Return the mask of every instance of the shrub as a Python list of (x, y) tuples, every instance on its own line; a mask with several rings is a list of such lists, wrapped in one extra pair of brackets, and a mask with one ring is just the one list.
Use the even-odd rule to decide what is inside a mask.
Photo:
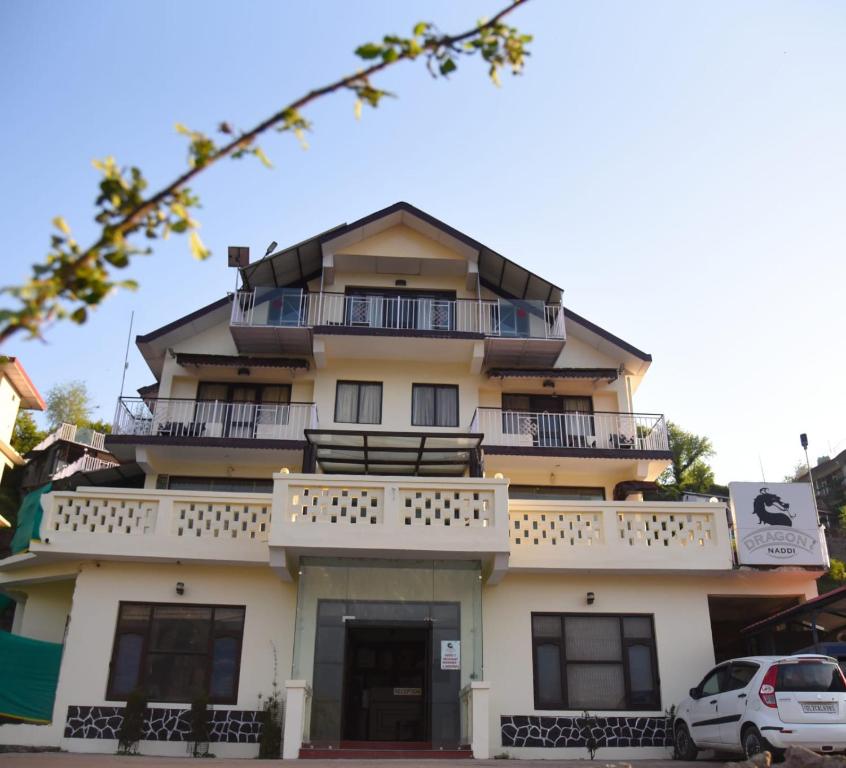
[(146, 693), (141, 689), (135, 689), (129, 694), (123, 714), (123, 719), (118, 734), (118, 754), (136, 754), (138, 749), (138, 742), (143, 738), (146, 719), (147, 701)]

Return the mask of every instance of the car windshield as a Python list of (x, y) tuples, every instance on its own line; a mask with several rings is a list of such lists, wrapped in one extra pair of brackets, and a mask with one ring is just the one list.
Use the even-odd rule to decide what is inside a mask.
[(846, 683), (838, 665), (831, 662), (819, 661), (800, 661), (800, 662), (779, 663), (776, 690), (780, 692), (846, 692)]

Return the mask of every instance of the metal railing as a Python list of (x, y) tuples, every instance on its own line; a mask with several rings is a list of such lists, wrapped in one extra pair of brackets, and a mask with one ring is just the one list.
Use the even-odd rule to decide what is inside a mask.
[(119, 398), (112, 434), (123, 435), (253, 439), (274, 439), (303, 440), (305, 428), (317, 428), (317, 411), (314, 403), (258, 403), (166, 398)]
[(326, 326), (418, 331), (471, 333), (492, 337), (565, 339), (564, 314), (562, 306), (531, 300), (493, 300), (453, 299), (423, 296), (355, 295), (325, 292), (311, 293), (281, 289), (256, 289), (237, 292), (232, 307), (231, 322), (232, 326), (307, 328)]
[(82, 456), (78, 459), (62, 467), (52, 475), (51, 479), (55, 480), (73, 475), (77, 472), (90, 472), (110, 467), (119, 466), (119, 462), (100, 458), (93, 455), (87, 454)]
[(666, 423), (662, 414), (649, 414), (606, 412), (582, 413), (576, 412), (558, 413), (518, 411), (481, 407), (475, 412), (470, 431), (484, 434), (483, 445), (536, 448), (574, 448), (620, 450), (669, 451), (669, 443)]
[(104, 444), (105, 434), (97, 431), (89, 427), (82, 427), (68, 423), (63, 423), (31, 450), (43, 450), (59, 440), (64, 440), (92, 447), (97, 450), (104, 450)]

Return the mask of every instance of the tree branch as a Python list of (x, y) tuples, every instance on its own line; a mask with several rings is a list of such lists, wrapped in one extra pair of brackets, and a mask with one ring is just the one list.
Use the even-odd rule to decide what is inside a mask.
[[(71, 237), (69, 229), (62, 218), (53, 219), (60, 234), (53, 236), (53, 250), (46, 263), (33, 266), (33, 278), (26, 285), (2, 289), (25, 303), (20, 311), (0, 310), (0, 344), (25, 328), (37, 337), (43, 324), (68, 314), (60, 302), (69, 300), (83, 302), (70, 317), (80, 323), (87, 319), (86, 307), (95, 306), (120, 283), (110, 282), (107, 264), (121, 269), (128, 264), (129, 256), (140, 251), (126, 244), (126, 237), (144, 227), (149, 238), (165, 237), (171, 232), (192, 232), (192, 250), (203, 259), (208, 253), (196, 234), (197, 223), (188, 216), (187, 209), (198, 204), (186, 187), (195, 177), (224, 158), (253, 153), (269, 165), (262, 151), (254, 145), (256, 139), (272, 128), (298, 133), (309, 126), (299, 111), (319, 99), (341, 90), (350, 90), (374, 108), (386, 92), (371, 87), (369, 78), (402, 61), (425, 57), (433, 76), (432, 61), (437, 61), (441, 77), (456, 69), (455, 56), (479, 53), (490, 65), (490, 77), (498, 82), (498, 68), (508, 65), (515, 74), (521, 70), (525, 53), (523, 46), (532, 39), (502, 24), (503, 19), (529, 0), (515, 0), (492, 18), (456, 35), (439, 35), (431, 24), (416, 24), (413, 38), (385, 36), (382, 44), (366, 44), (355, 51), (362, 59), (382, 58), (359, 71), (312, 90), (218, 148), (207, 136), (178, 126), (178, 131), (190, 135), (192, 167), (146, 199), (141, 194), (147, 183), (136, 167), (128, 180), (111, 159), (95, 165), (104, 173), (97, 220), (103, 227), (100, 237), (83, 251)], [(222, 133), (233, 133), (226, 123), (221, 125)]]

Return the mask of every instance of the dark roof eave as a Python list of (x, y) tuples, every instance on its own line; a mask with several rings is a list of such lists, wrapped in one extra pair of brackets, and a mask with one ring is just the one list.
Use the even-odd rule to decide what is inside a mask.
[(589, 379), (602, 379), (614, 382), (618, 377), (618, 370), (611, 368), (571, 368), (549, 369), (528, 369), (493, 368), (487, 371), (488, 378), (566, 378)]
[(183, 366), (215, 366), (238, 367), (268, 367), (309, 370), (309, 364), (306, 359), (278, 358), (266, 358), (250, 356), (189, 353), (176, 352), (176, 364)]
[(136, 336), (136, 344), (142, 344), (151, 342), (176, 329), (222, 307), (231, 302), (232, 297), (228, 295), (157, 329), (146, 334)]
[(581, 316), (568, 308), (564, 307), (565, 318), (570, 320), (597, 334), (601, 337), (638, 358), (646, 362), (652, 362), (652, 356), (649, 354), (639, 349)]

